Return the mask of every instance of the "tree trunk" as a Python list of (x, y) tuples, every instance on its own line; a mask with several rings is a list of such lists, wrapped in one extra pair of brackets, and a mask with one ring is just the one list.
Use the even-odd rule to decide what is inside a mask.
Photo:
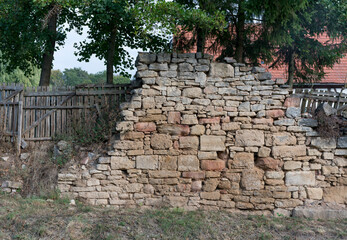
[(293, 88), (294, 76), (294, 63), (295, 65), (294, 58), (293, 50), (294, 49), (290, 48), (288, 58), (288, 79), (287, 84), (291, 87), (289, 88)]
[(244, 50), (245, 30), (245, 11), (243, 7), (243, 0), (240, 0), (238, 6), (237, 20), (236, 29), (236, 43), (235, 56), (235, 60), (240, 63), (244, 62), (244, 58), (243, 54)]
[(115, 48), (116, 42), (115, 44), (116, 38), (116, 29), (114, 29), (111, 31), (111, 35), (109, 41), (109, 47), (107, 53), (107, 83), (109, 84), (113, 84), (113, 72), (114, 62)]
[(42, 86), (49, 86), (52, 66), (56, 40), (58, 14), (53, 14), (50, 18), (48, 22), (48, 26), (47, 27), (50, 34), (49, 39), (48, 39), (46, 44), (47, 44), (45, 51), (43, 55), (43, 59), (42, 60), (40, 81), (39, 85)]
[(204, 53), (205, 45), (205, 38), (203, 30), (201, 28), (197, 27), (197, 52), (199, 52)]

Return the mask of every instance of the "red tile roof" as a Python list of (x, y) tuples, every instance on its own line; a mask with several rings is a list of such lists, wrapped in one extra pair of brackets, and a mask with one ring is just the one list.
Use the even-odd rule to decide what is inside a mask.
[[(339, 63), (336, 63), (332, 69), (328, 68), (324, 68), (326, 74), (324, 78), (321, 82), (324, 83), (347, 83), (347, 55), (345, 55), (345, 57), (341, 59), (340, 59)], [(287, 79), (287, 66), (283, 65), (276, 69), (266, 69), (272, 74), (272, 78), (274, 79), (278, 78)], [(321, 42), (326, 42), (330, 40), (328, 36), (326, 35), (320, 35), (317, 39)], [(206, 47), (210, 47), (213, 42), (212, 40), (207, 40)], [(188, 39), (192, 37), (192, 33), (186, 33), (185, 36)], [(217, 53), (215, 53), (215, 57), (216, 59), (221, 52), (221, 50), (217, 50)], [(191, 52), (195, 52), (196, 50), (196, 46), (193, 46), (190, 51)], [(213, 54), (211, 51), (207, 51), (208, 53)]]

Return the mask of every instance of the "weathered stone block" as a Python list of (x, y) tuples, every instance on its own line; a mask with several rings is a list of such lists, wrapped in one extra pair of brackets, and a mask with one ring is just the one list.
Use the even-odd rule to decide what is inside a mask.
[(153, 170), (158, 168), (158, 156), (154, 155), (145, 155), (141, 156), (137, 156), (136, 159), (136, 168), (141, 169), (148, 169)]
[(258, 153), (258, 157), (264, 158), (265, 156), (265, 158), (270, 156), (271, 150), (270, 148), (266, 147), (260, 147)]
[(241, 152), (237, 152), (236, 154), (235, 152), (234, 158), (232, 162), (232, 166), (236, 168), (253, 168), (254, 166), (254, 154), (252, 153)]
[(332, 149), (336, 148), (336, 142), (335, 138), (324, 138), (319, 137), (315, 138), (312, 138), (311, 143), (312, 146), (322, 150)]
[(144, 138), (144, 134), (143, 132), (139, 132), (129, 131), (125, 133), (122, 136), (123, 139), (126, 140), (133, 140), (142, 139)]
[(180, 155), (178, 158), (178, 170), (181, 171), (195, 171), (199, 170), (199, 161), (197, 157), (193, 155)]
[(203, 191), (207, 192), (211, 192), (215, 191), (219, 183), (219, 180), (215, 178), (210, 178), (212, 179), (208, 179), (204, 181), (203, 187)]
[(224, 151), (225, 149), (225, 136), (218, 136), (204, 135), (200, 137), (200, 150), (205, 151)]
[(179, 112), (169, 112), (168, 115), (168, 123), (171, 124), (180, 124), (181, 120), (181, 113)]
[(183, 136), (179, 138), (179, 147), (182, 149), (196, 149), (196, 151), (199, 147), (199, 138), (195, 136)]
[(202, 160), (201, 163), (201, 169), (209, 171), (220, 171), (224, 169), (226, 164), (225, 161), (221, 160)]
[(202, 199), (213, 200), (219, 200), (221, 195), (220, 196), (220, 192), (216, 191), (214, 192), (202, 192), (201, 191), (200, 196)]
[(205, 126), (201, 125), (195, 125), (191, 127), (191, 135), (195, 135), (199, 136), (204, 134), (205, 132)]
[(200, 179), (204, 179), (205, 177), (205, 172), (183, 172), (182, 175), (183, 178), (188, 178), (197, 179), (195, 180)]
[(111, 169), (120, 169), (122, 170), (131, 169), (135, 167), (135, 162), (129, 159), (128, 157), (124, 157), (112, 156), (111, 159)]
[(286, 97), (284, 104), (285, 107), (300, 107), (301, 98), (296, 96), (292, 96), (287, 98)]
[(272, 118), (276, 118), (283, 117), (284, 115), (284, 111), (280, 109), (275, 109), (277, 110), (270, 110), (266, 111), (266, 116)]
[(188, 63), (180, 63), (178, 66), (179, 71), (182, 72), (192, 72), (194, 69), (192, 65)]
[(337, 147), (340, 148), (347, 148), (347, 136), (341, 136), (343, 137), (339, 137), (338, 140)]
[(143, 184), (137, 183), (130, 183), (132, 184), (127, 184), (125, 187), (125, 189), (127, 193), (135, 193), (140, 192), (143, 187)]
[(193, 125), (194, 125), (198, 124), (198, 120), (196, 115), (183, 115), (182, 124)]
[(307, 188), (307, 194), (309, 199), (320, 200), (322, 199), (323, 195), (323, 189), (321, 188)]
[(291, 126), (295, 124), (295, 120), (293, 119), (280, 119), (282, 120), (278, 120), (274, 121), (274, 125), (277, 126)]
[(177, 156), (161, 156), (160, 159), (160, 169), (163, 170), (177, 170)]
[(236, 133), (236, 141), (235, 145), (238, 146), (250, 147), (253, 146), (263, 146), (264, 144), (264, 134), (262, 131), (254, 130), (238, 130)]
[(211, 63), (210, 68), (209, 76), (216, 77), (234, 77), (234, 68), (230, 64), (222, 63)]
[(337, 203), (341, 204), (345, 204), (347, 201), (347, 186), (335, 186), (337, 187), (324, 188), (324, 191), (323, 198), (325, 202)]
[(240, 123), (235, 122), (232, 122), (228, 123), (222, 123), (222, 130), (227, 131), (235, 131), (240, 129)]
[(135, 130), (141, 132), (151, 132), (156, 131), (156, 124), (152, 122), (139, 122), (135, 124)]
[(246, 190), (259, 190), (264, 188), (264, 183), (263, 179), (264, 175), (264, 171), (258, 168), (253, 168), (255, 169), (247, 169), (242, 171), (241, 184), (242, 188)]
[(198, 158), (201, 160), (210, 160), (217, 159), (217, 153), (215, 152), (205, 152), (199, 151), (198, 154)]
[(305, 156), (306, 154), (306, 146), (304, 145), (299, 145), (295, 146), (276, 146), (272, 147), (272, 154), (275, 158), (280, 157), (282, 158), (289, 157)]
[(137, 141), (123, 140), (119, 140), (115, 142), (114, 147), (115, 149), (124, 150), (132, 150), (143, 149), (143, 142), (141, 141)]
[(289, 107), (286, 112), (286, 116), (289, 118), (297, 118), (301, 116), (301, 109), (297, 107)]
[(273, 141), (273, 143), (272, 144), (277, 146), (290, 145), (295, 145), (296, 143), (296, 137), (290, 134), (291, 133), (281, 132), (277, 132), (279, 133), (274, 133), (272, 137)]
[(137, 58), (137, 61), (135, 62), (149, 64), (155, 62), (156, 60), (156, 54), (154, 53), (139, 52), (139, 54)]
[(293, 170), (300, 169), (302, 167), (302, 163), (298, 161), (286, 161), (284, 164), (284, 170)]
[(194, 87), (192, 88), (187, 88), (183, 89), (182, 96), (190, 98), (201, 98), (202, 96), (202, 90), (203, 89)]
[(203, 118), (199, 119), (199, 124), (219, 124), (220, 122), (220, 117), (214, 117), (212, 118)]
[(158, 132), (160, 133), (167, 134), (175, 136), (184, 136), (189, 135), (190, 130), (189, 126), (185, 125), (179, 125), (165, 124), (163, 125), (159, 125), (158, 128)]
[(270, 157), (266, 157), (264, 158), (257, 158), (256, 162), (255, 163), (256, 166), (264, 170), (278, 170), (282, 168), (283, 162), (279, 160)]
[(315, 172), (311, 171), (295, 171), (293, 172), (287, 172), (286, 174), (285, 183), (287, 186), (294, 185), (302, 186), (305, 185), (310, 186), (314, 186), (315, 184)]
[(172, 143), (171, 136), (164, 134), (153, 134), (151, 138), (151, 147), (154, 149), (159, 150), (170, 149), (168, 148), (172, 147)]

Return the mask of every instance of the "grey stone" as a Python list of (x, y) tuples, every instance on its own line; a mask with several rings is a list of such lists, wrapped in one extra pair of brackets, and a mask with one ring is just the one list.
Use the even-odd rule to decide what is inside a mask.
[(199, 66), (195, 66), (195, 71), (200, 72), (208, 72), (210, 68), (208, 67), (210, 66), (205, 65), (201, 65)]
[(209, 75), (215, 77), (234, 77), (234, 68), (230, 64), (222, 63), (211, 63), (210, 67), (210, 71)]
[(149, 70), (145, 70), (143, 71), (138, 71), (137, 73), (137, 77), (140, 78), (150, 78), (157, 77), (158, 75), (158, 73), (154, 71)]
[(184, 90), (183, 88), (182, 96), (190, 98), (198, 98), (202, 97), (202, 89), (200, 88), (185, 88)]
[(165, 62), (169, 63), (171, 59), (171, 53), (158, 53), (157, 56), (157, 61), (161, 63), (161, 62)]
[(347, 148), (347, 136), (342, 136), (344, 137), (339, 137), (338, 140), (337, 147), (340, 148)]
[(343, 219), (347, 218), (347, 209), (335, 209), (324, 207), (309, 207), (311, 208), (305, 207), (296, 207), (293, 211), (293, 217), (304, 217), (314, 219), (332, 219), (330, 220), (337, 219)]
[(191, 64), (187, 63), (180, 63), (179, 66), (179, 71), (182, 72), (192, 72), (194, 69)]
[(162, 71), (167, 71), (168, 69), (168, 64), (166, 63), (152, 63), (151, 65), (150, 63), (149, 70)]
[(319, 126), (318, 125), (318, 121), (314, 119), (310, 118), (303, 118), (298, 121), (299, 126), (315, 127)]
[(265, 73), (259, 73), (258, 76), (258, 80), (261, 80), (259, 81), (264, 80), (271, 80), (272, 76), (271, 73), (267, 72), (263, 72)]
[(250, 102), (243, 102), (239, 105), (238, 110), (240, 112), (250, 112)]
[(297, 118), (301, 116), (301, 109), (296, 107), (289, 107), (286, 112), (286, 116), (289, 118)]
[(205, 151), (225, 151), (225, 136), (218, 136), (204, 135), (200, 137), (200, 150)]
[(315, 113), (317, 113), (321, 111), (323, 111), (324, 112), (326, 116), (330, 116), (331, 115), (336, 114), (337, 110), (335, 109), (327, 103), (321, 103), (321, 105), (320, 103), (315, 111)]
[(301, 186), (305, 185), (310, 186), (314, 186), (315, 184), (315, 172), (313, 171), (294, 171), (292, 172), (287, 172), (285, 182), (287, 186), (290, 185), (296, 185)]
[(295, 124), (295, 120), (293, 119), (280, 119), (282, 120), (278, 120), (274, 121), (274, 125), (281, 126), (291, 126)]
[(152, 155), (144, 155), (140, 156), (137, 156), (136, 159), (136, 168), (141, 169), (149, 169), (154, 170), (158, 168), (158, 156)]
[(265, 68), (261, 67), (253, 67), (252, 69), (252, 73), (264, 73), (265, 72)]
[(195, 171), (199, 170), (199, 159), (194, 155), (183, 155), (178, 157), (178, 171)]
[(324, 138), (318, 137), (316, 138), (312, 138), (311, 143), (312, 146), (322, 150), (331, 149), (337, 148), (336, 147), (336, 140), (333, 138)]
[(251, 110), (255, 112), (257, 112), (265, 109), (265, 105), (263, 104), (255, 104), (251, 106)]
[(264, 144), (264, 134), (262, 131), (252, 130), (239, 130), (236, 132), (236, 136), (235, 138), (236, 140), (235, 145), (238, 146), (243, 146), (247, 147), (256, 146), (263, 146)]
[(225, 62), (230, 63), (236, 63), (237, 62), (234, 58), (230, 57), (225, 57), (224, 60)]
[(150, 53), (140, 52), (137, 59), (137, 62), (141, 62), (147, 64), (148, 64), (152, 63), (156, 61), (156, 54), (154, 53)]

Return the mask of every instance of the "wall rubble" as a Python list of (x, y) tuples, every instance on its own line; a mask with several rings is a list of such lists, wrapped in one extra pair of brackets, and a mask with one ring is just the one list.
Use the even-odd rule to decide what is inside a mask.
[(114, 150), (91, 165), (84, 165), (59, 174), (59, 188), (63, 195), (86, 200), (89, 204), (133, 207), (137, 206), (148, 207), (168, 206), (189, 209), (219, 209), (285, 212), (299, 206), (323, 201), (347, 204), (347, 137), (342, 137), (337, 141), (320, 138), (314, 130), (317, 125), (315, 120), (301, 117), (297, 99), (290, 96), (288, 90), (280, 87), (284, 80), (272, 80), (271, 75), (262, 68), (250, 67), (237, 63), (221, 63), (211, 62), (211, 55), (193, 54), (140, 53), (137, 60), (137, 78), (144, 84), (133, 91), (132, 101), (122, 104), (123, 119), (117, 126), (121, 138), (114, 143)]

